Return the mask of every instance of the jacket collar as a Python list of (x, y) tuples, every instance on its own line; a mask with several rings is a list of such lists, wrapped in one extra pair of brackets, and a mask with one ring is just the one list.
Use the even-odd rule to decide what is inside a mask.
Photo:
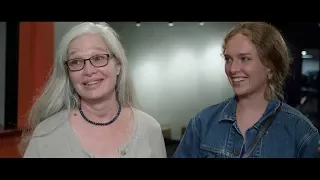
[[(226, 121), (235, 122), (236, 120), (236, 112), (237, 100), (237, 96), (233, 96), (232, 98), (228, 99), (227, 103), (223, 109), (220, 116), (219, 121), (219, 122)], [(275, 98), (269, 102), (266, 109), (264, 113), (260, 119), (254, 126), (255, 127), (258, 129), (260, 129), (261, 123), (268, 117), (275, 113), (276, 109), (280, 106), (280, 100), (277, 98)]]

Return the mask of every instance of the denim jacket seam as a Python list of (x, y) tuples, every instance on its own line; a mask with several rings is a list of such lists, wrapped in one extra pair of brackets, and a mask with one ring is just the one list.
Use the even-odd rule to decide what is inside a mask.
[(303, 145), (305, 145), (310, 138), (318, 133), (318, 132), (316, 129), (315, 131), (311, 131), (303, 137), (302, 141), (299, 146), (299, 151), (298, 149), (297, 157), (299, 157), (301, 149), (302, 149)]
[[(226, 115), (225, 111), (227, 107), (231, 104), (232, 100), (232, 98), (229, 98), (228, 100), (224, 102), (225, 104), (220, 114), (220, 118), (219, 121), (221, 121), (222, 120), (224, 115)], [(229, 113), (226, 114), (229, 115)]]
[(200, 136), (197, 129), (195, 124), (196, 122), (196, 120), (201, 120), (199, 119), (201, 118), (197, 117), (192, 120), (192, 124), (191, 128), (192, 126), (192, 131), (195, 132), (196, 136), (200, 142), (200, 137), (199, 139)]
[(282, 111), (287, 113), (293, 115), (302, 119), (306, 119), (305, 118), (298, 114), (289, 110), (289, 109), (282, 107), (281, 110)]
[(285, 108), (281, 108), (281, 111), (287, 113), (296, 117), (297, 118), (298, 118), (304, 122), (306, 122), (308, 124), (309, 128), (313, 130), (314, 131), (316, 131), (317, 130), (310, 121), (306, 118), (302, 116), (297, 113), (291, 111)]

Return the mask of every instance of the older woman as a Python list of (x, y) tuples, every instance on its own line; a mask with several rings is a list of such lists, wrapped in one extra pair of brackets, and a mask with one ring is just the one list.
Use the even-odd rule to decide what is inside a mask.
[(126, 157), (130, 158), (139, 157), (157, 157), (166, 158), (166, 152), (161, 129), (159, 124), (154, 118), (138, 109), (134, 108), (133, 95), (127, 71), (127, 62), (124, 49), (118, 39), (116, 32), (105, 23), (92, 23), (86, 22), (78, 25), (73, 28), (64, 36), (58, 49), (54, 64), (54, 70), (44, 90), (33, 106), (30, 115), (30, 121), (31, 131), (25, 132), (21, 144), (21, 149), (24, 153), (24, 157), (43, 157), (53, 158), (64, 157), (68, 158), (75, 157)]
[(317, 149), (319, 145), (319, 132), (303, 114), (283, 102), (282, 84), (288, 74), (290, 61), (289, 53), (285, 42), (278, 30), (269, 24), (257, 22), (242, 23), (233, 28), (226, 36), (224, 40), (223, 50), (223, 54), (225, 58), (225, 72), (236, 95), (223, 102), (206, 108), (196, 115), (190, 122), (178, 147), (174, 157), (193, 158), (239, 158), (243, 157), (260, 158), (313, 158), (319, 156)]

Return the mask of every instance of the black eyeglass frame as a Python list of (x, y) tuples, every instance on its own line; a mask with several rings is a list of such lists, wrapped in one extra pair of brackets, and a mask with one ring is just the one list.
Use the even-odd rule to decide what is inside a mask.
[[(110, 54), (98, 54), (86, 59), (77, 58), (73, 59), (68, 59), (70, 60), (65, 61), (65, 63), (64, 63), (69, 70), (69, 71), (74, 72), (83, 70), (85, 66), (87, 60), (88, 61), (89, 61), (91, 65), (97, 68), (99, 67), (103, 67), (108, 65), (109, 61), (113, 56), (114, 58), (114, 54), (108, 53)], [(95, 66), (92, 62), (92, 60), (91, 62), (92, 58), (99, 56), (101, 56), (102, 55), (106, 55), (107, 57), (107, 59), (106, 64), (99, 66)], [(83, 66), (82, 68), (78, 70), (74, 70), (69, 67), (68, 62), (72, 61), (75, 60), (83, 61)]]

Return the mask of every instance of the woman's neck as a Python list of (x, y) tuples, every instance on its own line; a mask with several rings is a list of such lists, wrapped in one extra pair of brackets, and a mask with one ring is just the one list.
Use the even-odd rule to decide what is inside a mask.
[(118, 110), (118, 101), (116, 100), (116, 96), (114, 92), (109, 98), (105, 98), (98, 100), (91, 100), (81, 99), (81, 106), (82, 110), (89, 119), (93, 118), (94, 121), (104, 121), (107, 119), (112, 119), (115, 115)]
[(264, 94), (251, 94), (253, 95), (242, 97), (238, 96), (237, 111), (240, 112), (246, 113), (247, 112), (252, 112), (263, 113), (265, 110), (268, 104), (268, 101), (265, 99)]

